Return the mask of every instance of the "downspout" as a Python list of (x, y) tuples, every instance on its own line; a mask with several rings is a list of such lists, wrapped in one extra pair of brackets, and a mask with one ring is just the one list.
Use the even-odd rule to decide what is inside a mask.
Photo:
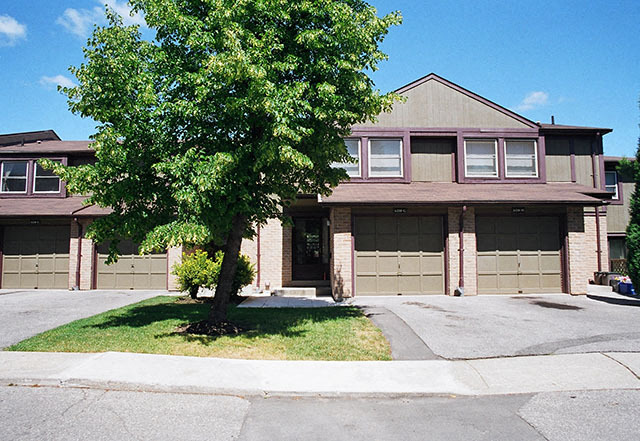
[[(595, 205), (596, 236), (597, 242), (596, 246), (597, 248), (597, 264), (598, 272), (602, 272), (601, 242), (600, 241), (601, 236), (600, 231), (600, 207)], [(596, 148), (592, 140), (591, 146), (592, 166), (592, 170), (593, 186), (596, 190), (600, 188), (596, 174), (596, 170), (598, 170), (598, 175), (600, 171), (598, 164), (596, 160)]]
[(73, 290), (80, 290), (81, 265), (81, 261), (82, 239), (82, 235), (83, 235), (81, 223), (78, 220), (78, 218), (74, 218), (74, 222), (76, 222), (78, 229), (78, 244), (76, 262), (75, 287), (74, 285)]
[(466, 204), (462, 209), (459, 219), (459, 282), (454, 294), (457, 296), (464, 296), (464, 231), (464, 215), (467, 209)]

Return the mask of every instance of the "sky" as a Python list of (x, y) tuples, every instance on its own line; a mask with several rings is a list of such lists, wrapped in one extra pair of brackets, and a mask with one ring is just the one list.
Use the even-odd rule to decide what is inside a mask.
[[(605, 155), (634, 156), (638, 145), (640, 114), (640, 0), (546, 1), (527, 2), (523, 1), (447, 0), (443, 1), (369, 0), (383, 14), (399, 9), (404, 19), (402, 26), (392, 27), (381, 47), (389, 57), (372, 76), (378, 88), (385, 92), (394, 90), (432, 72), (532, 120), (549, 123), (553, 114), (557, 124), (579, 125), (612, 128), (613, 132), (604, 137)], [(126, 0), (0, 0), (0, 133), (54, 129), (62, 139), (73, 140), (87, 139), (94, 131), (95, 123), (69, 112), (66, 97), (56, 91), (56, 85), (71, 85), (76, 81), (67, 69), (83, 62), (82, 49), (95, 23), (104, 22), (103, 4), (109, 4), (126, 18), (126, 22), (144, 25), (143, 17), (128, 17)]]

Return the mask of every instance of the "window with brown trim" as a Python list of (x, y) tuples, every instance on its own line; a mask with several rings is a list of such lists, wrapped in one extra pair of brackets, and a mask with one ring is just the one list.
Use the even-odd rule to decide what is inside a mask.
[(28, 161), (2, 161), (0, 168), (1, 179), (0, 186), (0, 192), (5, 193), (18, 193), (22, 194), (27, 193), (27, 181)]

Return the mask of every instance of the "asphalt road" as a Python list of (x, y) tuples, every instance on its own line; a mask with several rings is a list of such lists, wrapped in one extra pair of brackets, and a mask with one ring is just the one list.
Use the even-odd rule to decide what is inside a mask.
[(78, 319), (83, 318), (159, 295), (169, 293), (165, 291), (78, 291), (56, 290), (38, 290), (20, 291), (0, 290), (0, 349), (45, 331)]
[(368, 440), (513, 440), (598, 440), (635, 441), (640, 430), (640, 391), (596, 391), (573, 393), (554, 393), (481, 397), (460, 397), (448, 396), (392, 398), (273, 398), (267, 397), (247, 399), (242, 397), (112, 391), (63, 388), (30, 388), (13, 386), (0, 388), (0, 439), (23, 440), (212, 440)]

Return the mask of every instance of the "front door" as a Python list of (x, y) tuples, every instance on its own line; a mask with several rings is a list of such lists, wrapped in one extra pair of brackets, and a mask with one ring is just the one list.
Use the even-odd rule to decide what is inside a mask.
[(328, 280), (329, 274), (329, 232), (328, 221), (326, 217), (293, 217), (293, 259), (292, 272), (293, 280)]

